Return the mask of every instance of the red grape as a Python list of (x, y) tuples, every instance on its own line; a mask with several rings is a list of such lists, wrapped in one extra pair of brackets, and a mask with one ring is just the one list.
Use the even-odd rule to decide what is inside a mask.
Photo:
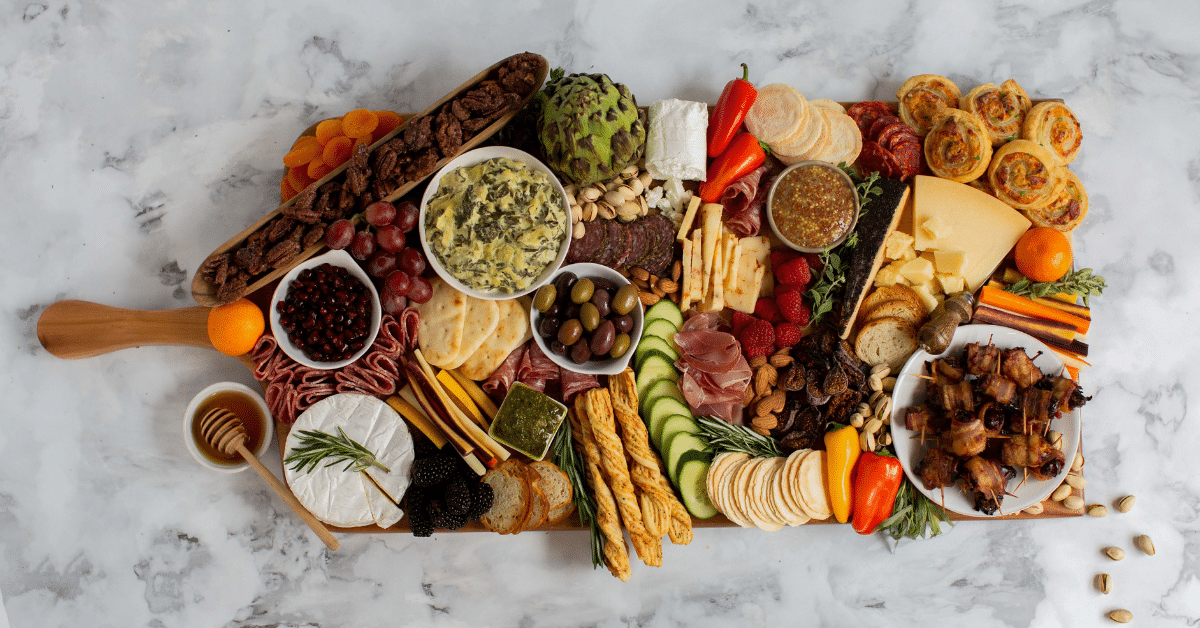
[(330, 224), (329, 228), (325, 231), (325, 241), (327, 246), (331, 249), (338, 250), (342, 250), (349, 246), (354, 238), (355, 234), (355, 230), (353, 224), (348, 219), (339, 219)]
[(420, 276), (424, 271), (426, 267), (426, 262), (422, 254), (418, 249), (411, 247), (405, 247), (399, 254), (399, 268), (412, 277)]
[(407, 274), (401, 270), (396, 270), (387, 275), (384, 284), (386, 290), (398, 296), (405, 296), (409, 291), (412, 284), (412, 278)]
[(396, 269), (397, 261), (395, 254), (380, 250), (375, 252), (370, 258), (367, 263), (367, 272), (374, 277), (383, 278)]
[(396, 216), (393, 223), (400, 228), (402, 232), (407, 233), (411, 231), (417, 224), (420, 212), (417, 206), (411, 201), (406, 200), (400, 203), (396, 208)]
[(376, 251), (376, 243), (373, 235), (366, 232), (357, 232), (353, 237), (350, 247), (351, 254), (357, 261), (366, 261)]
[(431, 286), (427, 280), (419, 276), (412, 278), (412, 284), (408, 292), (407, 296), (410, 301), (421, 304), (428, 302), (432, 295), (432, 291)]
[(384, 312), (392, 315), (396, 315), (408, 306), (408, 299), (403, 296), (398, 296), (384, 289), (380, 296), (381, 300), (381, 307)]
[(377, 228), (376, 233), (376, 239), (379, 247), (389, 252), (394, 253), (398, 252), (403, 249), (406, 243), (405, 235), (400, 228), (394, 225), (389, 224)]
[(389, 202), (385, 201), (377, 201), (367, 206), (364, 213), (367, 222), (375, 226), (381, 226), (390, 224), (395, 218), (397, 213), (396, 207)]

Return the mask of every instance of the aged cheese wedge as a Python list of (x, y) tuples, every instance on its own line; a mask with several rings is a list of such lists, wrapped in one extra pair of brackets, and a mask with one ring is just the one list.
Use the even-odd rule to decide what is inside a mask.
[[(967, 185), (933, 177), (919, 175), (914, 178), (914, 200), (915, 248), (919, 250), (962, 251), (966, 259), (966, 268), (961, 273), (969, 290), (973, 291), (982, 285), (1031, 224), (1027, 218), (998, 199)], [(931, 231), (944, 235), (933, 237)], [(924, 226), (937, 227), (927, 230)]]
[(690, 200), (678, 230), (677, 235), (677, 240), (681, 242), (687, 240), (696, 216), (698, 210), (702, 202), (699, 196), (695, 195)]
[(285, 457), (300, 445), (299, 433), (308, 429), (337, 435), (339, 427), (353, 440), (370, 450), (389, 471), (372, 467), (370, 476), (376, 481), (362, 477), (360, 472), (343, 470), (346, 464), (320, 465), (310, 471), (298, 471), (285, 466), (285, 478), (293, 493), (312, 514), (325, 523), (340, 527), (354, 527), (376, 523), (386, 528), (398, 522), (404, 513), (395, 504), (402, 499), (409, 483), (409, 475), (414, 457), (412, 438), (405, 423), (393, 409), (377, 398), (358, 394), (338, 394), (321, 401), (309, 408), (297, 419), (285, 443)]
[(723, 291), (726, 296), (734, 289), (738, 279), (740, 251), (740, 241), (736, 234), (727, 231), (724, 235), (724, 240), (725, 250), (723, 259), (724, 263), (723, 279), (724, 283)]
[(755, 257), (743, 253), (740, 257), (738, 263), (738, 278), (733, 288), (725, 294), (725, 306), (748, 314), (752, 314), (758, 298), (761, 284), (764, 278), (765, 266), (758, 262)]
[(692, 298), (692, 303), (697, 303), (703, 300), (705, 291), (704, 284), (703, 261), (703, 253), (702, 230), (696, 229), (693, 233), (691, 251), (691, 266), (689, 278), (693, 287)]
[(713, 269), (713, 264), (717, 247), (723, 227), (722, 220), (723, 206), (716, 203), (707, 203), (702, 206), (702, 224), (701, 222), (703, 271), (702, 277), (704, 282), (706, 296), (709, 291)]

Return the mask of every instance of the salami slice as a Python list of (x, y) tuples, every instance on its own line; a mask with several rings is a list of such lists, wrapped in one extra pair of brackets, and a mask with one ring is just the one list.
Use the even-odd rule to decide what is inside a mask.
[(870, 139), (869, 130), (876, 119), (885, 116), (895, 116), (896, 112), (891, 106), (886, 103), (879, 101), (866, 101), (853, 104), (846, 112), (855, 121), (865, 139)]
[(632, 232), (629, 225), (618, 221), (614, 221), (618, 229), (620, 235), (618, 239), (619, 243), (617, 259), (612, 264), (612, 268), (621, 268), (627, 266), (632, 257)]
[(605, 230), (598, 227), (597, 222), (589, 222), (584, 225), (585, 232), (582, 238), (572, 240), (566, 260), (567, 263), (587, 262), (594, 258), (604, 240)]
[(902, 122), (895, 122), (885, 126), (881, 129), (879, 134), (874, 141), (883, 147), (891, 149), (895, 136), (902, 133), (906, 130), (912, 130), (908, 125)]
[(630, 255), (626, 265), (629, 266), (638, 266), (646, 259), (649, 248), (649, 237), (645, 222), (640, 220), (629, 223), (630, 245)]
[(920, 145), (906, 142), (899, 145), (898, 149), (892, 153), (900, 169), (899, 178), (902, 180), (907, 180), (920, 173), (923, 163), (923, 153)]
[[(863, 144), (858, 160), (861, 170), (865, 173), (869, 173), (877, 170), (883, 178), (893, 178), (892, 172), (888, 163), (884, 161), (884, 155), (890, 158), (892, 156), (888, 152), (876, 143), (872, 141), (866, 140)], [(894, 163), (894, 159), (890, 160)]]
[(880, 134), (884, 128), (892, 124), (899, 123), (903, 124), (902, 120), (898, 117), (889, 115), (878, 118), (873, 122), (869, 130), (868, 134), (864, 136), (880, 144), (878, 139)]

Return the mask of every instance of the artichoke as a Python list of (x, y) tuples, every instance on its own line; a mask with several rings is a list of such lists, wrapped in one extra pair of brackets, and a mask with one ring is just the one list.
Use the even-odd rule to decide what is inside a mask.
[(614, 82), (605, 74), (572, 74), (549, 84), (544, 93), (539, 128), (539, 137), (548, 165), (566, 181), (581, 187), (613, 178), (624, 169), (640, 160), (645, 140), (645, 125), (635, 99), (626, 86)]

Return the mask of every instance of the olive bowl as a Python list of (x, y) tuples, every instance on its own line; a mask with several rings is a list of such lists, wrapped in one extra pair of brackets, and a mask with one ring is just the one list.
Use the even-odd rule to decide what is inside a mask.
[[(564, 369), (579, 373), (591, 375), (611, 375), (620, 373), (627, 367), (634, 353), (642, 334), (644, 319), (643, 305), (638, 299), (629, 314), (633, 319), (633, 326), (629, 333), (631, 345), (620, 358), (590, 359), (582, 363), (576, 363), (568, 356), (558, 355), (550, 349), (548, 339), (543, 338), (539, 332), (537, 324), (541, 313), (531, 304), (529, 311), (529, 317), (533, 338), (539, 348), (557, 365)], [(592, 263), (575, 263), (561, 268), (548, 278), (547, 283), (552, 283), (559, 275), (569, 272), (573, 273), (579, 278), (602, 278), (611, 281), (618, 289), (632, 282), (610, 267)]]

